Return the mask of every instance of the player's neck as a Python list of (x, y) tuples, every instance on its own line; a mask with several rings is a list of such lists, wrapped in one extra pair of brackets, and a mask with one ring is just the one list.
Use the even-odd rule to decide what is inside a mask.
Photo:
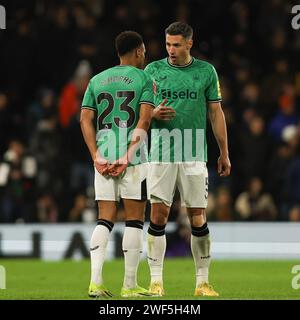
[(191, 55), (188, 55), (186, 59), (183, 61), (182, 65), (187, 65), (191, 63), (192, 59)]
[(121, 58), (120, 61), (120, 65), (123, 66), (132, 66), (137, 68), (138, 67), (135, 61), (133, 60), (135, 59), (125, 58)]

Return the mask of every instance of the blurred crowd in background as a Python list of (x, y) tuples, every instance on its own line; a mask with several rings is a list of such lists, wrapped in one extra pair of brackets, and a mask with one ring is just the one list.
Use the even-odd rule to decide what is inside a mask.
[[(188, 22), (194, 29), (194, 43), (192, 56), (212, 62), (219, 74), (223, 98), (223, 108), (227, 120), (232, 175), (226, 179), (218, 177), (216, 170), (218, 148), (210, 128), (208, 132), (210, 191), (207, 213), (209, 221), (300, 221), (300, 106), (299, 102), (300, 86), (300, 32), (291, 28), (291, 8), (294, 1), (282, 0), (247, 1), (237, 0), (184, 1), (132, 0), (123, 1), (111, 0), (59, 1), (37, 0), (19, 1), (15, 0), (4, 3), (7, 16), (7, 29), (0, 32), (0, 222), (95, 222), (97, 212), (93, 187), (93, 165), (81, 134), (79, 123), (81, 101), (89, 79), (95, 74), (118, 63), (114, 47), (115, 35), (124, 30), (136, 30), (143, 35), (147, 51), (147, 63), (165, 57), (164, 30), (170, 23), (178, 20)], [(185, 214), (177, 194), (170, 218), (182, 227), (174, 236), (183, 238), (188, 237)], [(148, 204), (146, 218), (150, 217)], [(123, 216), (121, 204), (119, 218)]]

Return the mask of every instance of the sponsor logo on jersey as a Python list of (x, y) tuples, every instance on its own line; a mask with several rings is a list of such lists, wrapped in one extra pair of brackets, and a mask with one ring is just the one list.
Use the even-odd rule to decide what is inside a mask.
[(177, 99), (186, 99), (197, 100), (198, 98), (198, 93), (197, 91), (193, 91), (189, 89), (184, 90), (180, 91), (173, 90), (169, 89), (161, 89), (160, 91), (162, 99), (166, 99), (164, 98), (176, 100)]

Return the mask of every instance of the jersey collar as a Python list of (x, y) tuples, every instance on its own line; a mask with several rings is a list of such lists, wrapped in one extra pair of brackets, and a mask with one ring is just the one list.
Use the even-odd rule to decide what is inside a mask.
[(169, 66), (176, 68), (184, 68), (188, 67), (192, 65), (194, 61), (194, 57), (191, 57), (191, 61), (187, 64), (181, 66), (179, 65), (175, 65), (170, 62), (168, 58), (168, 56), (166, 59)]

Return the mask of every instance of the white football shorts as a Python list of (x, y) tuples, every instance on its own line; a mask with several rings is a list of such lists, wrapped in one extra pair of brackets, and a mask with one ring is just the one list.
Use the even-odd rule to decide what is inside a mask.
[(179, 190), (181, 199), (181, 205), (190, 208), (207, 208), (208, 188), (208, 171), (205, 162), (201, 162), (195, 161), (196, 162), (173, 163), (149, 163), (149, 172), (147, 180), (147, 184), (148, 192), (150, 197), (151, 203), (165, 203), (169, 208), (172, 204), (176, 186)]
[(95, 179), (94, 183), (95, 187), (95, 200), (120, 201), (120, 198), (126, 199), (143, 200), (147, 200), (147, 190), (146, 181), (148, 170), (149, 163), (144, 163), (134, 166), (128, 167), (122, 175), (118, 177), (102, 176), (95, 168)]

